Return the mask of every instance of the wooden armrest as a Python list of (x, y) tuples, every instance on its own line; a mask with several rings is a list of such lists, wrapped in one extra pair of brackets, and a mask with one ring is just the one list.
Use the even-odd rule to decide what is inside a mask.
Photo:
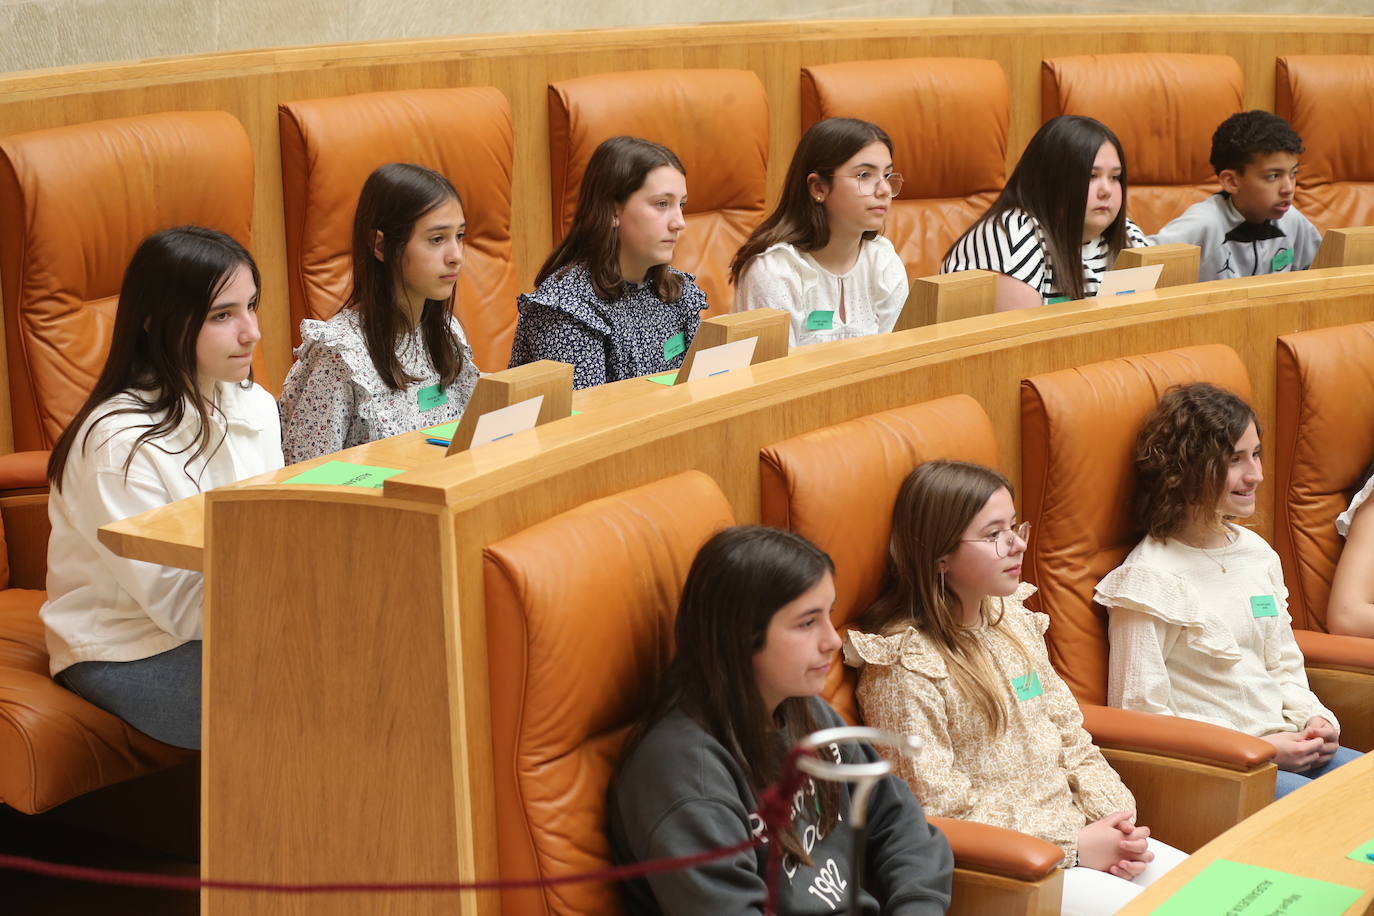
[(1063, 851), (1052, 843), (1008, 829), (967, 821), (930, 816), (929, 821), (944, 833), (950, 844), (957, 867), (1028, 881), (1038, 881), (1055, 870), (1064, 859)]
[(26, 451), (0, 455), (0, 490), (39, 489), (47, 487), (47, 467), (50, 451)]
[(1374, 673), (1374, 638), (1337, 635), (1310, 630), (1294, 629), (1294, 635), (1308, 667), (1337, 668)]
[(1100, 747), (1141, 752), (1215, 765), (1235, 770), (1247, 770), (1262, 766), (1272, 759), (1276, 750), (1270, 743), (1233, 730), (1177, 717), (1157, 715), (1081, 703), (1085, 728)]

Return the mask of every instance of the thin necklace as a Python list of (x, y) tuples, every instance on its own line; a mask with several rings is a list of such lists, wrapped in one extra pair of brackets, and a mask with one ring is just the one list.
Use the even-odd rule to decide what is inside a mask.
[(1224, 532), (1227, 538), (1227, 544), (1218, 551), (1219, 556), (1215, 556), (1206, 548), (1199, 546), (1198, 549), (1210, 560), (1218, 566), (1223, 574), (1227, 574), (1227, 570), (1224, 561), (1226, 555), (1235, 542), (1232, 538), (1231, 532), (1228, 530)]

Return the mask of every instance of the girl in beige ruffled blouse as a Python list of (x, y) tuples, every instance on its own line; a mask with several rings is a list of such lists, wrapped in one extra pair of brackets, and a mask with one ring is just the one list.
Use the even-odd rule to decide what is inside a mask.
[(861, 669), (858, 696), (866, 723), (882, 729), (921, 737), (926, 743), (918, 757), (893, 756), (892, 761), (929, 813), (1017, 830), (1060, 845), (1065, 854), (1063, 914), (1111, 914), (1186, 856), (1150, 837), (1148, 828), (1134, 824), (1134, 798), (1085, 733), (1077, 703), (1049, 662), (1043, 639), (1049, 617), (1028, 611), (1022, 603), (1035, 589), (1018, 581), (1029, 523), (1017, 524), (1010, 484), (997, 471), (963, 462), (937, 461), (921, 465), (903, 484), (896, 504), (885, 591), (845, 640), (845, 662)]

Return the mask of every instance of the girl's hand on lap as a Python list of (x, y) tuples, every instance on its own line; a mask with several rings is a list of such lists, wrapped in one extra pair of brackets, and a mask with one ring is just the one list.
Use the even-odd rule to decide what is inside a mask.
[(1324, 765), (1332, 758), (1339, 747), (1339, 732), (1328, 720), (1319, 716), (1314, 716), (1308, 720), (1305, 727), (1308, 733), (1321, 738), (1323, 742), (1317, 763), (1318, 767)]
[(1291, 772), (1301, 773), (1311, 768), (1318, 763), (1325, 742), (1317, 731), (1309, 726), (1302, 731), (1294, 732), (1281, 732), (1260, 736), (1276, 748), (1275, 763), (1279, 768)]
[(1133, 811), (1119, 811), (1083, 827), (1078, 833), (1080, 865), (1109, 873), (1126, 880), (1136, 877), (1155, 856), (1147, 849), (1148, 828), (1135, 826)]

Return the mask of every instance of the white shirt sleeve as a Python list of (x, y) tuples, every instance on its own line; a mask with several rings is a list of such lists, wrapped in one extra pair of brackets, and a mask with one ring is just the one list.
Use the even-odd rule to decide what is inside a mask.
[(879, 333), (887, 333), (893, 330), (908, 297), (909, 286), (905, 267), (894, 249), (889, 257), (885, 251), (878, 266), (883, 285), (891, 289), (891, 294), (874, 303)]

